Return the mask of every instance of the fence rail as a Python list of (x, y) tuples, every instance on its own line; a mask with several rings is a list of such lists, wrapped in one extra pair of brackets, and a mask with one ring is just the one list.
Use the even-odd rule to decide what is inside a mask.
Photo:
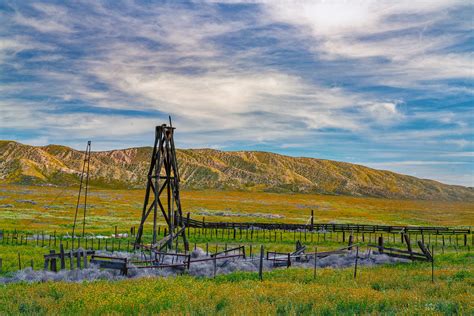
[(458, 235), (471, 234), (471, 229), (443, 227), (419, 226), (401, 226), (379, 225), (353, 224), (325, 224), (321, 223), (307, 224), (279, 223), (239, 222), (212, 222), (200, 221), (183, 217), (182, 220), (187, 227), (217, 229), (248, 229), (283, 230), (301, 230), (314, 231), (341, 232), (356, 232), (373, 233), (377, 232), (392, 233), (399, 233), (403, 232), (410, 233), (417, 233), (421, 234), (425, 233), (430, 234), (447, 234)]

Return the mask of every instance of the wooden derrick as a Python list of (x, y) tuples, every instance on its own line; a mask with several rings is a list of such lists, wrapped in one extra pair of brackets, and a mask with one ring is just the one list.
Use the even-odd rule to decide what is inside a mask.
[[(186, 252), (189, 250), (189, 245), (187, 240), (180, 199), (180, 189), (179, 187), (180, 179), (174, 141), (174, 128), (171, 123), (171, 117), (169, 126), (165, 124), (156, 127), (154, 145), (147, 180), (147, 184), (140, 224), (136, 235), (135, 248), (139, 248), (143, 242), (144, 226), (150, 214), (153, 219), (152, 248), (162, 248), (163, 243), (157, 244), (157, 217), (160, 210), (168, 226), (165, 246), (171, 248), (175, 239), (182, 237)], [(166, 210), (163, 205), (162, 198), (166, 198)]]

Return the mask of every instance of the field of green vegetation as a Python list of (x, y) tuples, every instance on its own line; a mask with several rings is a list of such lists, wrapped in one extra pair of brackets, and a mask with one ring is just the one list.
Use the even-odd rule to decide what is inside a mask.
[[(346, 223), (404, 225), (459, 226), (474, 226), (474, 205), (468, 202), (393, 200), (374, 198), (367, 198), (306, 194), (287, 194), (205, 190), (207, 191), (185, 191), (181, 193), (183, 212), (191, 212), (191, 218), (200, 220), (204, 217), (210, 221), (282, 222), (299, 223), (307, 223), (312, 208), (315, 213), (315, 223)], [(0, 229), (21, 229), (27, 226), (29, 230), (64, 231), (71, 231), (73, 218), (77, 199), (77, 188), (0, 185)], [(109, 190), (92, 188), (89, 193), (87, 207), (87, 228), (89, 232), (108, 232), (115, 226), (122, 230), (129, 230), (130, 227), (139, 223), (143, 204), (144, 190)]]
[(315, 278), (311, 269), (281, 269), (264, 273), (264, 280), (260, 281), (255, 273), (236, 273), (218, 276), (214, 279), (198, 278), (184, 275), (166, 278), (157, 277), (111, 281), (105, 280), (79, 283), (51, 282), (30, 284), (24, 283), (0, 285), (0, 315), (30, 314), (90, 314), (94, 315), (111, 314), (133, 315), (158, 313), (171, 315), (182, 314), (204, 315), (217, 313), (224, 314), (281, 314), (308, 315), (312, 314), (329, 315), (369, 313), (373, 314), (470, 315), (474, 312), (474, 274), (472, 268), (474, 258), (471, 253), (453, 253), (436, 256), (435, 282), (431, 282), (430, 265), (426, 263), (415, 263), (373, 267), (360, 269), (356, 280), (353, 279), (352, 269), (319, 269)]
[[(435, 281), (431, 281), (431, 263), (423, 262), (359, 268), (357, 279), (353, 279), (353, 268), (335, 269), (330, 268), (318, 269), (314, 279), (313, 270), (293, 267), (265, 272), (261, 282), (256, 273), (238, 272), (213, 278), (199, 278), (186, 275), (165, 278), (159, 277), (74, 283), (58, 282), (0, 284), (0, 315), (33, 314), (192, 314), (281, 314), (308, 315), (371, 314), (470, 315), (474, 314), (474, 256), (472, 252), (472, 234), (467, 243), (465, 247), (461, 238), (447, 241), (444, 248), (439, 236), (424, 236), (426, 242), (435, 247)], [(470, 203), (371, 199), (336, 196), (210, 191), (186, 191), (182, 193), (183, 210), (191, 212), (192, 218), (210, 220), (306, 223), (313, 208), (317, 222), (420, 225), (468, 226), (474, 224), (473, 207)], [(0, 242), (0, 256), (3, 262), (0, 277), (6, 277), (17, 271), (20, 258), (22, 268), (32, 266), (36, 270), (43, 268), (43, 255), (52, 249), (58, 250), (60, 241), (69, 249), (71, 240), (63, 237), (70, 232), (77, 196), (77, 189), (45, 187), (2, 185), (0, 189), (0, 229), (4, 229), (4, 238)], [(244, 232), (238, 232), (234, 238), (232, 232), (218, 230), (212, 236), (199, 229), (191, 229), (190, 243), (212, 252), (244, 243), (248, 253), (250, 244), (254, 250), (264, 244), (265, 250), (294, 251), (295, 240), (300, 240), (312, 251), (315, 246), (320, 251), (339, 248), (348, 244), (342, 241), (342, 233), (325, 233), (279, 232), (264, 235), (263, 230), (252, 238)], [(129, 232), (131, 226), (138, 226), (144, 190), (93, 190), (88, 200), (87, 235), (100, 234), (111, 236), (116, 225), (119, 233)], [(119, 240), (108, 239), (108, 245), (103, 239), (99, 249), (126, 250), (133, 237)], [(363, 242), (361, 233), (354, 235), (362, 250), (380, 234), (366, 234)], [(386, 246), (403, 247), (399, 235), (385, 234)], [(29, 238), (36, 233), (40, 240), (20, 239), (28, 233)], [(411, 236), (413, 245), (422, 236)], [(97, 239), (93, 249), (99, 248)]]

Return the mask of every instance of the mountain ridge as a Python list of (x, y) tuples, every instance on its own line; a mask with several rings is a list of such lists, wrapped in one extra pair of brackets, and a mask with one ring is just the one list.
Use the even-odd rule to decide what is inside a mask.
[[(177, 149), (178, 160), (183, 188), (194, 189), (251, 190), (256, 191), (313, 193), (407, 199), (474, 201), (474, 188), (445, 184), (429, 179), (422, 179), (389, 171), (373, 169), (362, 165), (316, 158), (300, 157), (292, 157), (264, 151), (223, 151), (207, 148), (200, 149)], [(0, 144), (0, 183), (34, 184), (45, 185), (74, 185), (78, 183), (83, 159), (83, 152), (61, 145), (31, 146), (12, 141), (2, 140)], [(152, 147), (130, 147), (130, 148), (102, 151), (93, 151), (91, 155), (91, 181), (93, 185), (116, 188), (142, 188), (145, 184)]]

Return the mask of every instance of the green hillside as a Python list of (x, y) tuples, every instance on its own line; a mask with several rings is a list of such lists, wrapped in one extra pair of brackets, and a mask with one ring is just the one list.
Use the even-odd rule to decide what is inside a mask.
[[(193, 189), (224, 189), (281, 192), (300, 192), (393, 198), (474, 201), (474, 189), (460, 186), (448, 185), (431, 180), (420, 179), (387, 171), (377, 170), (354, 164), (320, 159), (291, 157), (265, 152), (229, 152), (207, 149), (178, 150), (178, 159), (183, 187)], [(84, 153), (65, 146), (51, 145), (40, 147), (26, 145), (11, 141), (0, 141), (0, 183), (70, 185), (78, 184)], [(136, 188), (144, 186), (151, 153), (151, 147), (142, 147), (91, 153), (91, 184), (105, 187), (118, 188)]]

